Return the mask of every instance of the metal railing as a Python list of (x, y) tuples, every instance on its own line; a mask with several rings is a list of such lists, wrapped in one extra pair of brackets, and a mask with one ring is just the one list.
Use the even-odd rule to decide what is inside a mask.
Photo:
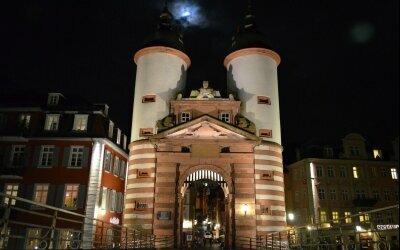
[(1, 231), (0, 244), (0, 249), (110, 249), (114, 248), (119, 249), (155, 249), (170, 248), (174, 245), (174, 240), (173, 236), (158, 237), (141, 231), (113, 224), (109, 222), (91, 218), (75, 212), (39, 203), (22, 198), (0, 193), (0, 227)]
[(289, 249), (324, 250), (357, 250), (361, 249), (370, 250), (374, 249), (383, 250), (399, 249), (399, 204), (343, 217), (317, 224), (294, 227), (285, 231), (251, 237), (236, 237), (235, 244), (237, 249), (255, 249), (259, 250), (268, 249)]

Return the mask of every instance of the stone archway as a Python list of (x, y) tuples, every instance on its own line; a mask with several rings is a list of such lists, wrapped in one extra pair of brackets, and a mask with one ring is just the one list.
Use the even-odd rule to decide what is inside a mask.
[(232, 179), (231, 174), (222, 168), (214, 165), (198, 165), (189, 168), (181, 173), (179, 173), (179, 179), (177, 184), (177, 188), (178, 194), (177, 193), (178, 202), (177, 211), (179, 216), (176, 217), (176, 225), (179, 227), (176, 233), (177, 245), (182, 246), (183, 241), (182, 240), (183, 230), (182, 226), (183, 222), (183, 202), (186, 189), (189, 188), (189, 184), (191, 181), (206, 180), (216, 181), (220, 186), (224, 193), (225, 229), (225, 247), (229, 247), (232, 240), (232, 236), (231, 232), (233, 232), (232, 227), (234, 223), (234, 209), (232, 209), (233, 201), (233, 192), (234, 188)]

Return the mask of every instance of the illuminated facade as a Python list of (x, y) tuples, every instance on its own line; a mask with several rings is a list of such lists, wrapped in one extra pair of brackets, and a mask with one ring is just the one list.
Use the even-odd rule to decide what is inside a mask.
[[(28, 104), (16, 101), (27, 99), (22, 97), (7, 101), (7, 106), (0, 106), (0, 192), (24, 198), (39, 203), (65, 209), (91, 217), (117, 224), (122, 224), (122, 218), (127, 159), (127, 138), (122, 132), (110, 119), (108, 115), (108, 106), (104, 104), (91, 104), (76, 98), (66, 97), (60, 93), (50, 93), (47, 97), (43, 97)], [(37, 241), (29, 241), (28, 236), (32, 230), (43, 230), (27, 227), (11, 233), (26, 237), (22, 239), (9, 239), (8, 248), (23, 249), (35, 249)], [(59, 223), (58, 227), (69, 229), (59, 230), (60, 235), (75, 229)], [(26, 222), (41, 225), (41, 220), (26, 218)], [(68, 241), (64, 241), (55, 247), (59, 249), (67, 248)], [(83, 231), (94, 233), (95, 228), (86, 225)], [(43, 212), (40, 208), (31, 205), (30, 210), (34, 211)], [(19, 206), (18, 202), (14, 200), (12, 205)], [(9, 199), (5, 198), (2, 203), (7, 204)], [(87, 237), (91, 237), (95, 234), (87, 233)]]
[[(398, 137), (393, 143), (394, 155), (383, 155), (382, 150), (377, 149), (367, 150), (365, 140), (361, 135), (353, 133), (343, 137), (340, 153), (330, 146), (320, 147), (319, 151), (314, 148), (312, 153), (300, 158), (295, 162), (287, 166), (288, 172), (285, 176), (286, 204), (287, 212), (293, 215), (292, 219), (287, 221), (290, 226), (302, 226), (320, 223), (328, 227), (333, 226), (330, 221), (335, 220), (339, 224), (339, 218), (393, 205), (399, 203), (398, 173), (399, 169), (398, 154)], [(377, 212), (370, 216), (359, 216), (341, 221), (342, 225), (348, 224), (349, 231), (355, 231), (354, 224), (367, 228), (373, 226), (372, 230), (380, 230), (377, 225), (389, 225), (398, 220), (398, 213), (394, 214), (392, 210), (383, 212)], [(388, 236), (387, 240), (391, 240)]]
[[(160, 17), (160, 22), (156, 33), (134, 56), (137, 67), (131, 138), (129, 146), (129, 164), (124, 215), (124, 226), (148, 231), (158, 236), (174, 236), (176, 245), (184, 244), (186, 228), (195, 223), (194, 218), (185, 210), (190, 202), (196, 200), (196, 208), (204, 207), (192, 192), (192, 198), (188, 198), (190, 188), (197, 183), (206, 181), (219, 186), (223, 193), (223, 199), (217, 202), (217, 213), (223, 211), (225, 215), (218, 214), (217, 221), (222, 220), (226, 244), (233, 245), (238, 237), (252, 237), (286, 229), (286, 222), (280, 128), (277, 70), (281, 58), (268, 45), (254, 26), (254, 15), (248, 14), (245, 18), (245, 23), (236, 35), (230, 51), (224, 62), (227, 70), (227, 79), (228, 97), (222, 97), (219, 91), (211, 88), (206, 80), (200, 89), (191, 91), (188, 97), (183, 95), (186, 84), (186, 74), (191, 62), (183, 47), (182, 37), (172, 26), (172, 16), (165, 7)], [(194, 221), (185, 221), (186, 217)]]

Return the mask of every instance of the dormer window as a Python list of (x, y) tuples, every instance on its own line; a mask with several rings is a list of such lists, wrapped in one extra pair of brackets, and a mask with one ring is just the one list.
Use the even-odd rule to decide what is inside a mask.
[(74, 121), (73, 130), (78, 131), (86, 131), (87, 129), (88, 115), (84, 114), (85, 115), (80, 114), (76, 114), (75, 117)]
[(231, 121), (230, 117), (231, 119), (231, 117), (229, 112), (221, 112), (220, 115), (220, 120), (226, 122), (226, 123), (230, 123)]
[(350, 148), (350, 152), (351, 156), (359, 156), (360, 154), (359, 148), (355, 146), (351, 146)]
[(59, 101), (59, 98), (61, 94), (57, 93), (49, 93), (48, 98), (48, 105), (58, 105)]
[(181, 114), (180, 118), (181, 122), (186, 122), (190, 120), (191, 118), (191, 113), (189, 112), (181, 112)]
[(59, 120), (59, 114), (49, 114), (46, 116), (46, 120), (44, 129), (50, 131), (54, 131), (58, 130)]
[(21, 126), (21, 127), (25, 128), (29, 128), (30, 123), (31, 115), (27, 114), (21, 114), (19, 118), (19, 123)]
[(119, 144), (121, 143), (121, 130), (119, 129), (117, 129), (117, 138), (116, 143)]
[(373, 151), (373, 155), (374, 159), (382, 159), (382, 150), (378, 149), (374, 149)]

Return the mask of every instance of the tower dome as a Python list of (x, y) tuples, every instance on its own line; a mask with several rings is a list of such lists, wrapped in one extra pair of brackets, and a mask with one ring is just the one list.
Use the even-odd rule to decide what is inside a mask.
[(177, 23), (174, 23), (174, 18), (172, 14), (168, 11), (167, 5), (165, 5), (164, 9), (160, 15), (159, 19), (159, 23), (157, 27), (156, 32), (146, 39), (142, 47), (143, 48), (155, 46), (163, 46), (173, 48), (184, 52), (183, 36), (182, 35), (178, 28)]
[(241, 49), (252, 48), (259, 48), (272, 49), (272, 48), (262, 32), (260, 32), (255, 21), (255, 17), (251, 11), (251, 6), (249, 3), (247, 12), (244, 18), (242, 24), (238, 28), (237, 32), (232, 38), (232, 42), (230, 52), (236, 51)]

